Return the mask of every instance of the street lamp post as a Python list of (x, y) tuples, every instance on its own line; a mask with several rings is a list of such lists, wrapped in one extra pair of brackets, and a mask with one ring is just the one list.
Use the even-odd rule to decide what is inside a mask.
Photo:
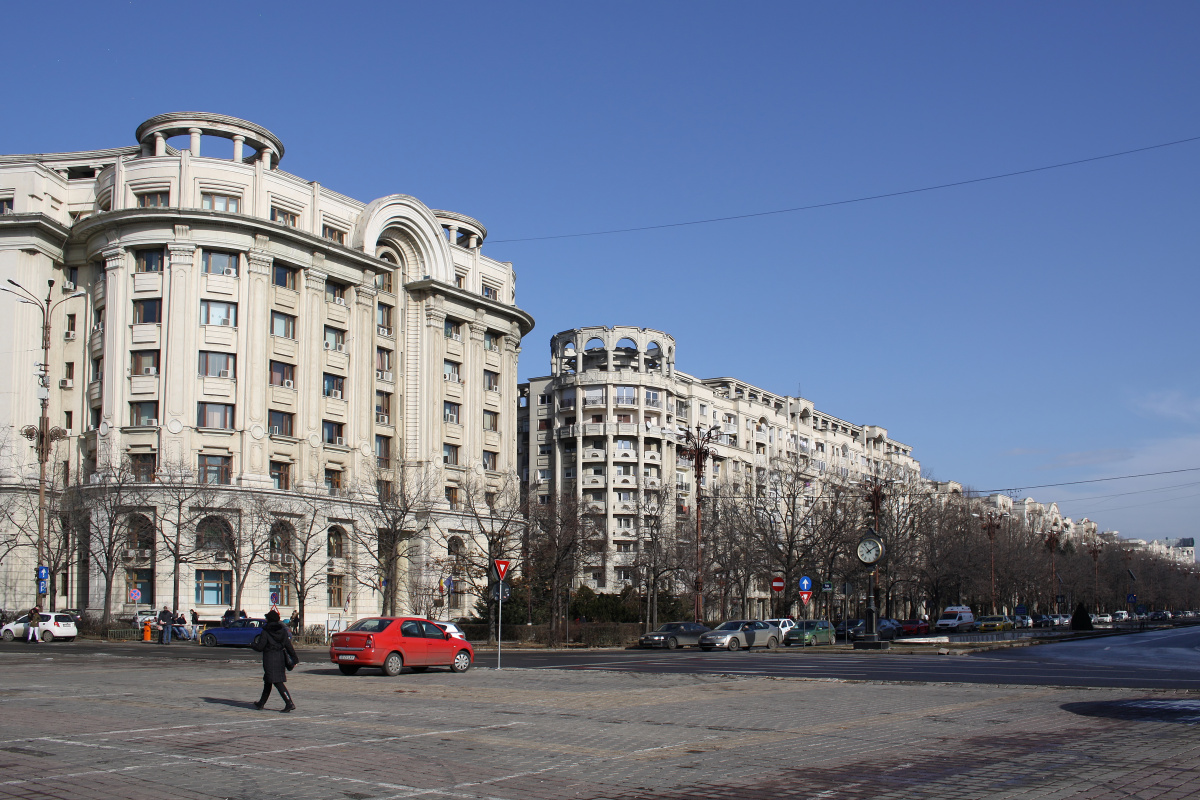
[(693, 464), (696, 483), (696, 537), (695, 546), (696, 568), (694, 611), (695, 623), (703, 623), (703, 551), (702, 528), (702, 497), (701, 482), (706, 461), (713, 455), (713, 445), (720, 434), (720, 428), (715, 425), (705, 431), (702, 424), (697, 424), (694, 432), (690, 429), (684, 429), (682, 433), (684, 440), (683, 445), (679, 450), (680, 457), (691, 460)]
[(1006, 511), (1002, 513), (994, 509), (989, 509), (984, 515), (974, 514), (971, 515), (981, 519), (981, 524), (989, 540), (991, 592), (991, 611), (993, 615), (997, 614), (995, 578), (994, 537), (1001, 524), (1001, 519), (1011, 517)]
[(1050, 600), (1055, 614), (1059, 614), (1059, 608), (1057, 600), (1057, 584), (1056, 561), (1056, 554), (1061, 534), (1060, 525), (1056, 522), (1051, 524), (1048, 532), (1046, 533), (1045, 544), (1051, 555), (1051, 571)]
[[(69, 299), (82, 296), (84, 292), (76, 292), (55, 303), (51, 302), (54, 280), (47, 280), (47, 295), (44, 303), (16, 281), (8, 279), (8, 283), (19, 291), (0, 286), (0, 290), (13, 295), (22, 303), (35, 306), (41, 312), (43, 360), (40, 365), (39, 394), (41, 412), (37, 426), (30, 425), (22, 428), (21, 435), (34, 443), (39, 463), (39, 483), (37, 567), (44, 566), (46, 551), (46, 494), (47, 468), (53, 443), (67, 437), (66, 431), (58, 427), (51, 428), (49, 424), (49, 356), (51, 329), (51, 315), (55, 307)], [(41, 607), (44, 603), (45, 594), (41, 590), (40, 576), (35, 582), (35, 605)], [(48, 593), (49, 580), (46, 584)]]
[(1088, 550), (1093, 559), (1094, 567), (1094, 584), (1093, 609), (1096, 614), (1100, 613), (1098, 598), (1099, 589), (1098, 572), (1099, 558), (1103, 548), (1103, 541), (1098, 537), (1092, 537), (1088, 545)]

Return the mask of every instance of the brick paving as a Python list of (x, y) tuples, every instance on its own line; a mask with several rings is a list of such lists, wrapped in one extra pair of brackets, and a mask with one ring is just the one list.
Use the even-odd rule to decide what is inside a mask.
[(465, 673), (342, 676), (327, 663), (302, 663), (288, 683), (301, 709), (289, 715), (251, 709), (261, 684), (258, 666), (243, 661), (155, 660), (111, 654), (73, 655), (70, 643), (40, 647), (0, 644), (0, 798), (321, 798), (605, 799), (864, 798), (1124, 798), (1168, 800), (1200, 795), (1200, 696), (1185, 693), (976, 685), (856, 683), (719, 675), (475, 668)]

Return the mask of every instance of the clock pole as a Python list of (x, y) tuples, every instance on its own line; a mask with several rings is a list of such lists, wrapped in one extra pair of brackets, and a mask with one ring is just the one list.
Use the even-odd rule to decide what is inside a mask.
[[(858, 557), (861, 562), (871, 568), (869, 575), (868, 604), (865, 634), (863, 640), (854, 643), (854, 649), (889, 649), (889, 642), (880, 640), (878, 632), (876, 597), (876, 577), (879, 563), (884, 555), (884, 546), (882, 538), (878, 535), (874, 527), (868, 527), (858, 547)], [(882, 485), (878, 479), (871, 484), (865, 487), (872, 507), (874, 525), (879, 526), (881, 522), (880, 509), (884, 494)]]

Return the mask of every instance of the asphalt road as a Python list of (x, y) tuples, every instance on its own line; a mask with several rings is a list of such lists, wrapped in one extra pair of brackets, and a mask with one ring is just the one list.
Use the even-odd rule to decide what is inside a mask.
[[(501, 651), (501, 667), (526, 669), (591, 670), (667, 674), (709, 674), (867, 681), (1200, 690), (1200, 628), (1189, 627), (989, 651), (963, 656), (888, 652), (836, 651), (819, 648), (766, 651), (630, 650), (609, 649), (560, 651), (505, 649)], [(256, 661), (261, 657), (247, 648), (207, 648), (177, 641), (168, 646), (142, 643), (109, 643), (81, 640), (38, 645), (15, 642), (0, 645), (0, 652), (10, 654), (35, 648), (45, 656), (71, 661), (89, 656), (146, 659), (156, 661), (181, 659), (220, 662)], [(302, 649), (300, 658), (308, 664), (327, 662), (324, 648)], [(477, 652), (476, 668), (495, 668), (495, 650)]]

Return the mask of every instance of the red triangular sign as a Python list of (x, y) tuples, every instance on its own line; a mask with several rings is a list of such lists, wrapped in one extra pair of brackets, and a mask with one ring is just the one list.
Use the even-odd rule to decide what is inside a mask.
[(494, 561), (499, 580), (502, 581), (505, 579), (510, 564), (510, 560), (500, 560), (498, 559)]
[(798, 594), (803, 604), (807, 605), (810, 600), (812, 593), (811, 591), (800, 591)]

